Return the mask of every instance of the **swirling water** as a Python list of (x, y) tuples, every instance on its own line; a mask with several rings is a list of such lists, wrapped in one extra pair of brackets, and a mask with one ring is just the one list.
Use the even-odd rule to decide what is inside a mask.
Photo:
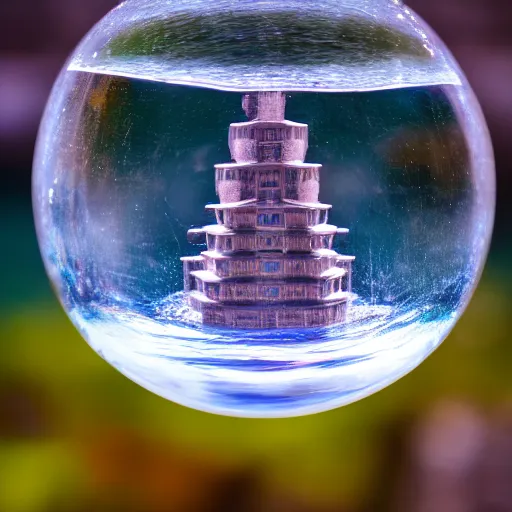
[(451, 307), (440, 307), (433, 316), (431, 307), (400, 312), (389, 306), (368, 305), (354, 297), (345, 325), (326, 328), (263, 330), (222, 329), (203, 326), (197, 314), (188, 307), (184, 294), (180, 291), (160, 302), (128, 307), (121, 302), (107, 307), (92, 303), (85, 307), (72, 309), (71, 318), (94, 349), (111, 364), (137, 383), (162, 396), (184, 405), (223, 414), (252, 417), (278, 417), (311, 413), (352, 402), (388, 385), (412, 369), (438, 346), (449, 330), (456, 316)]

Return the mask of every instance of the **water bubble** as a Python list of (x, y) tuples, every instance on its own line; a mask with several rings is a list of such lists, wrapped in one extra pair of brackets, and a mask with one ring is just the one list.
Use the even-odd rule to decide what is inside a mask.
[(91, 346), (122, 373), (149, 389), (176, 402), (215, 413), (259, 417), (287, 416), (317, 412), (352, 402), (386, 386), (417, 366), (443, 341), (466, 306), (479, 277), (488, 248), (494, 213), (494, 168), (491, 145), (479, 105), (456, 62), (431, 29), (400, 2), (388, 0), (325, 0), (313, 2), (129, 0), (108, 14), (81, 43), (58, 78), (43, 119), (35, 159), (33, 194), (40, 246), (47, 269), (67, 313)]

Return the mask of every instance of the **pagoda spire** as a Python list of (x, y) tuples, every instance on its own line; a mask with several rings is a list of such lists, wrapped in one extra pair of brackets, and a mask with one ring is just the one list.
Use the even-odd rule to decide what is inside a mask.
[(249, 121), (265, 121), (278, 122), (283, 121), (285, 117), (286, 95), (281, 92), (254, 92), (243, 95), (242, 105)]

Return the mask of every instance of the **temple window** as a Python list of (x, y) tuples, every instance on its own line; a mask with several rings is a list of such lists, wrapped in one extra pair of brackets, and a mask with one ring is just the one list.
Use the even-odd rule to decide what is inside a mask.
[(265, 129), (265, 140), (269, 141), (273, 141), (277, 140), (277, 135), (276, 130), (275, 128)]
[(263, 162), (275, 160), (281, 160), (282, 154), (282, 147), (281, 143), (269, 143), (260, 145), (260, 157)]
[(259, 226), (278, 226), (282, 225), (282, 214), (276, 213), (263, 213), (258, 215), (257, 221)]
[(279, 288), (277, 287), (266, 287), (268, 288), (264, 288), (263, 293), (265, 297), (274, 298), (280, 297), (279, 296)]
[(263, 266), (262, 271), (265, 273), (276, 273), (280, 271), (280, 262), (270, 261), (266, 262), (263, 262)]
[(296, 181), (297, 179), (297, 170), (295, 169), (287, 169), (286, 172), (286, 180), (288, 183), (292, 181)]
[(225, 170), (225, 179), (228, 180), (238, 180), (239, 174), (238, 170), (236, 169), (229, 169)]
[(264, 171), (260, 173), (260, 188), (276, 188), (280, 187), (280, 175), (279, 171), (275, 170), (276, 171)]

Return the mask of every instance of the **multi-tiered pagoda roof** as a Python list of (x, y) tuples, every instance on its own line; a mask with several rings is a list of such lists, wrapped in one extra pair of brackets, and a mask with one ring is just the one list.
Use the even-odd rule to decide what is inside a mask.
[(229, 145), (234, 163), (215, 165), (216, 191), (220, 202), (206, 207), (215, 213), (217, 224), (188, 231), (191, 241), (206, 242), (207, 248), (201, 255), (183, 258), (185, 286), (192, 308), (200, 312), (205, 324), (244, 328), (310, 327), (330, 325), (344, 321), (351, 288), (351, 268), (354, 257), (341, 255), (332, 250), (334, 237), (349, 231), (327, 223), (330, 205), (318, 202), (321, 165), (304, 163), (308, 145), (308, 125), (284, 120), (285, 94), (278, 92), (260, 92), (244, 96), (243, 106), (249, 118), (248, 122), (231, 124), (229, 134)]

